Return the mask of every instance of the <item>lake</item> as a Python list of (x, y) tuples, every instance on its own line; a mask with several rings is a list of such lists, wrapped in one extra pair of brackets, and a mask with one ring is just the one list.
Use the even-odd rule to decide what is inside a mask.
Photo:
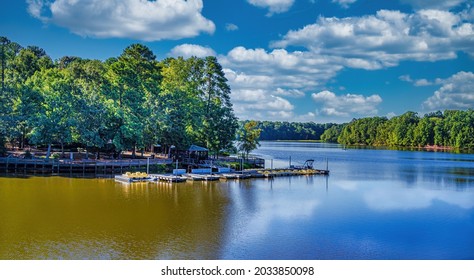
[(236, 181), (165, 183), (139, 183), (128, 185), (116, 182), (112, 179), (95, 179), (56, 177), (0, 177), (0, 259), (369, 259), (474, 259), (474, 155), (439, 152), (405, 151), (370, 149), (345, 149), (335, 144), (290, 142), (262, 142), (262, 146), (253, 153), (265, 157), (267, 166), (286, 167), (290, 164), (303, 164), (306, 159), (315, 159), (315, 168), (325, 169), (328, 163), (331, 176), (289, 177)]

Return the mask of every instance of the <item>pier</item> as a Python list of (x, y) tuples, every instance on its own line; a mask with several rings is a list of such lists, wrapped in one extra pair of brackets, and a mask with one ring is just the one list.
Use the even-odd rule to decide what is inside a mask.
[[(288, 168), (284, 169), (260, 169), (223, 173), (213, 173), (203, 174), (189, 173), (174, 172), (175, 174), (152, 174), (140, 176), (141, 175), (136, 176), (128, 174), (114, 176), (117, 181), (128, 183), (141, 182), (145, 181), (154, 182), (161, 181), (171, 183), (178, 183), (188, 181), (206, 181), (229, 180), (239, 180), (261, 178), (269, 178), (291, 176), (302, 176), (325, 175), (329, 175), (329, 170), (309, 169)], [(174, 175), (177, 173), (180, 175)]]

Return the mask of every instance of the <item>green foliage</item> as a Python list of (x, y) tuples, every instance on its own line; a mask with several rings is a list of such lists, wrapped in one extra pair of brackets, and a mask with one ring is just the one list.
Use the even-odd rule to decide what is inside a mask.
[(145, 149), (159, 143), (167, 150), (173, 145), (180, 149), (187, 149), (191, 143), (205, 146), (215, 153), (232, 147), (237, 127), (237, 121), (230, 102), (230, 90), (222, 68), (215, 57), (199, 58), (169, 58), (160, 62), (149, 48), (138, 43), (128, 46), (118, 58), (111, 58), (104, 62), (66, 56), (54, 62), (46, 55), (45, 51), (38, 47), (23, 48), (4, 37), (0, 37), (1, 80), (0, 131), (2, 148), (5, 141), (16, 143), (21, 149), (26, 144), (64, 145), (74, 143), (95, 151), (116, 150), (114, 151)]
[(261, 131), (262, 130), (258, 128), (258, 123), (255, 121), (251, 121), (244, 123), (238, 134), (238, 142), (239, 142), (238, 146), (238, 150), (241, 152), (248, 158), (249, 153), (260, 145), (259, 143), (259, 139)]
[[(438, 112), (427, 114), (420, 119), (415, 112), (408, 112), (400, 116), (394, 117), (388, 120), (386, 118), (374, 117), (365, 118), (354, 120), (348, 124), (344, 125), (338, 136), (338, 142), (347, 145), (379, 145), (395, 147), (409, 147), (442, 146), (456, 148), (474, 149), (474, 143), (474, 110), (470, 109), (466, 111), (454, 110), (446, 110), (444, 113)], [(324, 141), (332, 140), (338, 129), (332, 128), (326, 131), (323, 135)]]
[[(323, 133), (328, 129), (335, 125), (330, 123), (326, 124), (317, 124), (312, 122), (304, 123), (293, 122), (265, 121), (257, 121), (258, 128), (261, 129), (260, 140), (264, 141), (267, 140), (320, 140)], [(242, 121), (240, 125), (244, 124), (249, 121)]]
[(321, 141), (325, 142), (336, 143), (337, 143), (338, 137), (341, 133), (343, 129), (344, 125), (334, 125), (332, 126), (324, 131), (324, 132), (321, 136)]

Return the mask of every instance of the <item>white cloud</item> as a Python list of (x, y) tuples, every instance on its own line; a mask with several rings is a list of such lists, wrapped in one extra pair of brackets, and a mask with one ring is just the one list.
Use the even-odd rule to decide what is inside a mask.
[(433, 83), (429, 81), (426, 79), (418, 79), (420, 80), (416, 80), (414, 84), (416, 86), (429, 86), (433, 84)]
[[(343, 68), (340, 64), (334, 63), (334, 59), (330, 57), (321, 56), (306, 52), (289, 52), (283, 49), (276, 49), (269, 52), (263, 49), (247, 49), (241, 46), (233, 49), (226, 55), (218, 57), (220, 62), (224, 67), (232, 70), (236, 76), (245, 76), (248, 81), (251, 81), (250, 76), (261, 79), (265, 76), (267, 81), (271, 81), (274, 89), (283, 88), (303, 90), (312, 89), (320, 84), (334, 77), (337, 72)], [(234, 84), (234, 86), (241, 87), (240, 80), (238, 84)]]
[(373, 95), (366, 97), (362, 95), (349, 94), (338, 96), (334, 93), (326, 90), (318, 93), (313, 93), (312, 98), (315, 102), (323, 104), (323, 108), (319, 111), (319, 115), (339, 117), (354, 117), (358, 116), (360, 117), (374, 115), (378, 113), (377, 106), (382, 102), (382, 98), (378, 95)]
[(474, 73), (461, 71), (457, 73), (445, 80), (441, 80), (442, 86), (439, 90), (435, 91), (434, 95), (427, 99), (423, 104), (423, 108), (431, 110), (459, 109), (464, 110), (474, 107)]
[(231, 98), (233, 103), (234, 110), (240, 119), (272, 120), (287, 120), (292, 119), (295, 115), (293, 111), (295, 107), (290, 101), (282, 97), (273, 95), (269, 92), (267, 92), (263, 89), (239, 89), (235, 90), (232, 90)]
[(240, 28), (238, 26), (232, 23), (227, 23), (225, 26), (226, 30), (229, 31), (236, 31)]
[(410, 82), (410, 83), (413, 82), (412, 78), (408, 75), (401, 75), (403, 76), (399, 76), (399, 78), (401, 81)]
[(237, 116), (242, 119), (254, 119), (291, 120), (295, 119), (314, 120), (314, 113), (302, 115), (294, 114), (295, 107), (292, 103), (291, 98), (304, 98), (305, 92), (312, 91), (321, 84), (334, 77), (339, 70), (343, 67), (337, 63), (330, 57), (320, 56), (306, 52), (291, 52), (281, 49), (269, 51), (262, 49), (249, 49), (242, 47), (236, 47), (226, 55), (219, 56), (219, 61), (224, 67), (224, 71), (232, 90), (232, 100)]
[(270, 16), (276, 13), (282, 13), (288, 11), (294, 3), (295, 0), (248, 0), (246, 1), (252, 5), (262, 8), (265, 8), (269, 10), (267, 16)]
[(177, 57), (181, 56), (185, 58), (188, 58), (194, 56), (199, 57), (216, 56), (216, 54), (214, 50), (210, 48), (192, 44), (183, 44), (175, 47), (170, 51), (170, 56), (175, 57)]
[(355, 3), (358, 0), (332, 0), (333, 3), (337, 3), (338, 4), (342, 7), (344, 8), (348, 8), (350, 5), (351, 4)]
[(398, 78), (402, 81), (403, 81), (411, 83), (418, 87), (421, 86), (429, 86), (440, 83), (439, 79), (433, 82), (423, 78), (424, 79), (420, 79), (414, 80), (408, 75), (403, 75)]
[(401, 2), (410, 5), (416, 9), (449, 9), (458, 6), (462, 3), (467, 2), (467, 0), (401, 0)]
[[(313, 112), (302, 115), (296, 112), (302, 110), (296, 106), (302, 104), (307, 93), (320, 91), (328, 81), (332, 80), (340, 70), (346, 67), (372, 70), (396, 66), (403, 60), (422, 61), (433, 61), (456, 58), (456, 52), (463, 51), (474, 55), (474, 25), (469, 22), (471, 13), (466, 10), (458, 13), (434, 10), (420, 10), (411, 14), (394, 11), (382, 10), (373, 15), (344, 18), (330, 18), (320, 17), (317, 22), (295, 31), (290, 31), (278, 41), (272, 43), (270, 49), (251, 49), (241, 46), (236, 47), (224, 55), (219, 55), (219, 61), (223, 66), (233, 92), (232, 99), (237, 117), (244, 118), (281, 120), (300, 119), (314, 119), (340, 122), (355, 117), (361, 117), (378, 114), (377, 106), (383, 101), (379, 95), (366, 96), (354, 94), (349, 94), (340, 96), (315, 93), (311, 96), (318, 104)], [(407, 76), (399, 78), (418, 86), (438, 85), (438, 80), (416, 79)], [(303, 51), (290, 51), (286, 47), (305, 47)], [(297, 101), (293, 98), (304, 99)]]
[(336, 57), (340, 59), (339, 63), (347, 67), (367, 69), (377, 69), (395, 66), (402, 60), (433, 61), (456, 58), (456, 52), (462, 50), (474, 56), (474, 25), (466, 20), (462, 13), (458, 14), (445, 11), (433, 10), (420, 10), (413, 14), (407, 14), (397, 11), (380, 10), (376, 14), (359, 17), (335, 18), (320, 17), (316, 23), (308, 25), (298, 30), (289, 31), (281, 40), (272, 43), (271, 46), (277, 48), (285, 48), (289, 46), (303, 46), (310, 52), (316, 54)]
[(167, 39), (176, 39), (194, 37), (203, 32), (208, 33), (213, 33), (215, 29), (214, 23), (204, 17), (201, 13), (203, 6), (202, 0), (158, 0), (154, 1), (140, 0), (78, 0), (27, 0), (29, 13), (44, 22), (54, 24), (68, 29), (73, 33), (83, 36), (88, 36), (100, 38), (127, 38), (148, 41), (153, 41)]
[(277, 95), (291, 97), (296, 97), (294, 98), (303, 97), (305, 96), (305, 93), (303, 91), (296, 89), (287, 89), (277, 88), (275, 92), (273, 92)]

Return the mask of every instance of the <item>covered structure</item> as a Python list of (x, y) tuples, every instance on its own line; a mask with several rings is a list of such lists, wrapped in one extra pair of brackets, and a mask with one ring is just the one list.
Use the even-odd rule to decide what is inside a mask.
[(198, 160), (204, 160), (208, 158), (209, 149), (195, 145), (191, 145), (188, 150), (188, 158)]

